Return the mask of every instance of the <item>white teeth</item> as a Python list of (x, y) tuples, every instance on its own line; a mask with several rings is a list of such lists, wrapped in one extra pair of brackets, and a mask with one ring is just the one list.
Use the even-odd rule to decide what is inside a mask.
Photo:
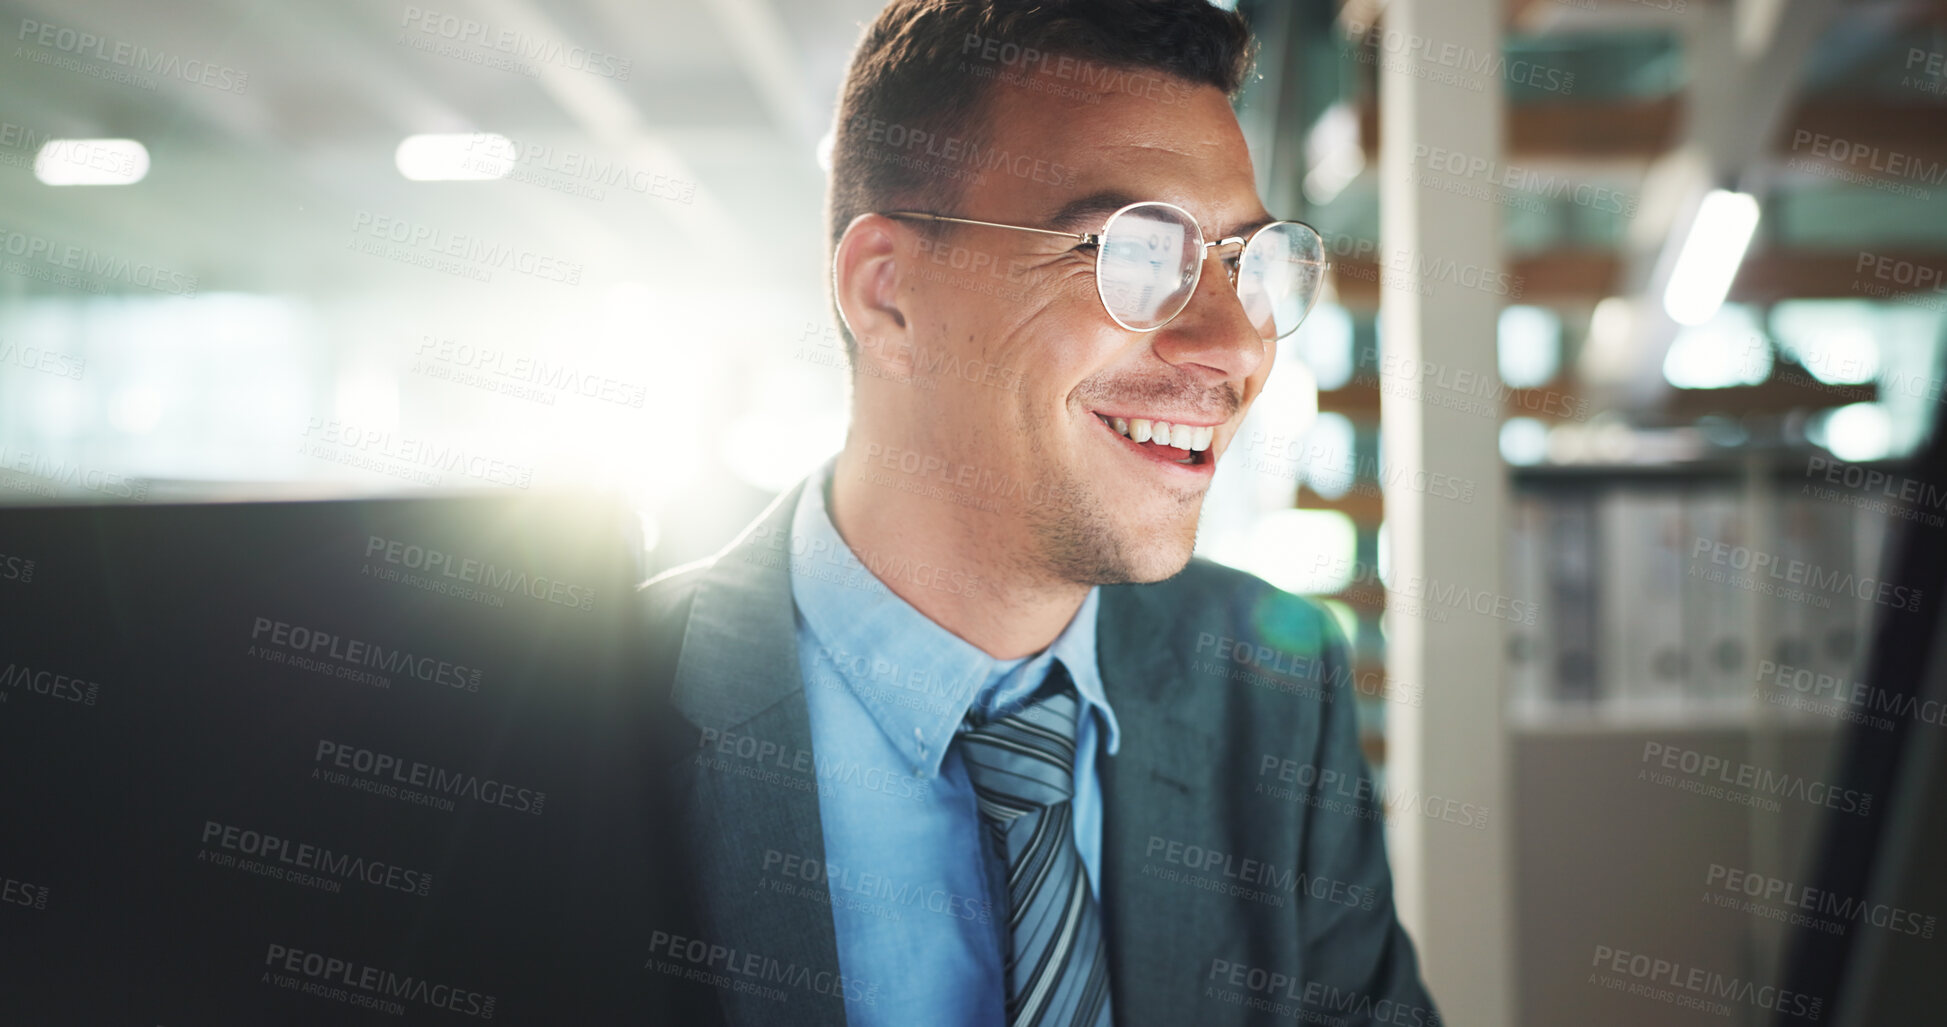
[(1203, 429), (1191, 425), (1176, 424), (1171, 427), (1170, 434), (1166, 444), (1170, 445), (1175, 448), (1193, 451), (1199, 448), (1196, 441)]
[(1102, 417), (1104, 421), (1116, 431), (1138, 443), (1151, 442), (1191, 451), (1207, 450), (1214, 441), (1215, 426), (1192, 426), (1140, 418)]

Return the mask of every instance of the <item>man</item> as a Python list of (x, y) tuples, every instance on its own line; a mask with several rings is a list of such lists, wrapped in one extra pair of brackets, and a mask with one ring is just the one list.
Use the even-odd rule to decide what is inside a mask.
[(1316, 234), (1264, 211), (1231, 102), (1253, 49), (1242, 19), (1200, 0), (894, 0), (864, 35), (843, 86), (831, 162), (832, 295), (853, 364), (852, 421), (844, 449), (713, 558), (659, 575), (642, 589), (657, 678), (694, 737), (674, 782), (694, 883), (694, 919), (663, 948), (664, 972), (710, 983), (724, 1019), (741, 1023), (1181, 1024), (1215, 1022), (1438, 1023), (1394, 911), (1374, 786), (1358, 749), (1345, 640), (1318, 608), (1248, 575), (1190, 557), (1210, 476), (1271, 371), (1273, 350), (1314, 300), (1322, 267)]

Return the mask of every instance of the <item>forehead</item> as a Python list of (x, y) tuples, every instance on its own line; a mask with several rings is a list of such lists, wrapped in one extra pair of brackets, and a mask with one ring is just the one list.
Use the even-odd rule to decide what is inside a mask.
[[(1138, 71), (1121, 80), (1125, 88), (1078, 88), (1072, 80), (1046, 92), (999, 80), (991, 84), (980, 179), (965, 186), (962, 208), (970, 216), (1031, 218), (1042, 224), (1064, 209), (1074, 211), (1083, 224), (1062, 226), (1089, 231), (1125, 200), (1166, 200), (1189, 210), (1211, 234), (1267, 220), (1258, 198), (1248, 149), (1227, 97), (1214, 87), (1193, 84), (1158, 73)], [(1079, 210), (1075, 201), (1094, 199)]]

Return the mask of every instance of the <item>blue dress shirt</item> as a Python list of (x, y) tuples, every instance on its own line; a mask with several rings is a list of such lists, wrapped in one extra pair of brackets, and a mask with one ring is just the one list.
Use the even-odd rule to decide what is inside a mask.
[(1030, 657), (999, 661), (937, 624), (885, 587), (881, 576), (947, 590), (979, 589), (979, 580), (956, 569), (866, 557), (870, 570), (838, 534), (827, 511), (825, 493), (835, 462), (829, 459), (806, 485), (793, 513), (790, 562), (798, 650), (818, 771), (825, 868), (842, 974), (871, 987), (869, 1004), (846, 997), (850, 1025), (1004, 1024), (1007, 891), (991, 849), (954, 737), (969, 710), (1006, 713), (1032, 696), (1058, 658), (1067, 669), (1082, 701), (1077, 736), (1073, 809), (1076, 844), (1099, 902), (1102, 795), (1095, 764), (1098, 747), (1116, 753), (1120, 731), (1104, 695), (1095, 654), (1099, 589), (1092, 588), (1071, 622), (1047, 649)]

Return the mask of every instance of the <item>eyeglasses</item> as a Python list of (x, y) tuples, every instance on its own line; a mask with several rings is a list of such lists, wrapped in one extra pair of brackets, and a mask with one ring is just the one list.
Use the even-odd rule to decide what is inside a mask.
[(1112, 213), (1099, 233), (1074, 233), (911, 211), (884, 212), (883, 216), (1011, 229), (1080, 240), (1079, 247), (1096, 247), (1096, 289), (1107, 313), (1120, 327), (1140, 333), (1162, 329), (1183, 311), (1196, 290), (1209, 249), (1236, 246), (1232, 255), (1222, 259), (1247, 316), (1265, 340), (1274, 341), (1295, 332), (1322, 290), (1325, 263), (1321, 236), (1309, 226), (1296, 221), (1272, 221), (1245, 235), (1205, 242), (1199, 223), (1185, 209), (1160, 200), (1128, 204)]

